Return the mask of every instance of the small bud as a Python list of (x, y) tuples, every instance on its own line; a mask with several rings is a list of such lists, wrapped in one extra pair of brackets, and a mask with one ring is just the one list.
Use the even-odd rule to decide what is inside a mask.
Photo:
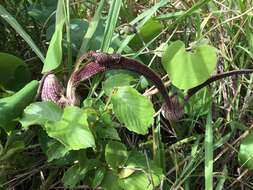
[(64, 89), (62, 85), (59, 80), (58, 80), (54, 74), (49, 74), (44, 80), (43, 86), (41, 92), (41, 100), (44, 101), (50, 101), (55, 103), (61, 106), (62, 106), (62, 102), (60, 101), (64, 94)]
[(163, 104), (162, 109), (162, 111), (161, 112), (165, 119), (169, 120), (170, 121), (176, 121), (182, 117), (184, 113), (183, 106), (182, 106), (177, 98), (178, 97), (171, 97), (171, 103), (170, 107), (167, 103)]

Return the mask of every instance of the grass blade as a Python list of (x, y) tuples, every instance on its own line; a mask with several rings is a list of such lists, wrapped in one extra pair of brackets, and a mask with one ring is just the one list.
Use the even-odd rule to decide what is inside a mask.
[(213, 188), (213, 136), (212, 121), (212, 117), (211, 108), (210, 106), (210, 110), (207, 117), (206, 129), (205, 136), (205, 144), (204, 142), (205, 150), (205, 190), (212, 190)]
[(106, 52), (108, 52), (112, 38), (114, 30), (116, 26), (122, 1), (123, 0), (113, 0), (110, 7), (109, 14), (107, 20), (105, 29), (105, 33), (101, 46), (101, 51)]
[(69, 4), (70, 4), (69, 0), (67, 0), (65, 1), (66, 7), (65, 5), (66, 9), (65, 11), (66, 15), (66, 26), (67, 42), (67, 49), (68, 57), (67, 55), (68, 59), (67, 68), (69, 76), (70, 76), (72, 68), (72, 56), (71, 41), (71, 33), (70, 26), (71, 28), (70, 23), (70, 11), (69, 13), (70, 9)]
[(87, 51), (88, 46), (90, 41), (94, 34), (96, 30), (101, 17), (101, 13), (104, 7), (105, 0), (101, 0), (99, 3), (99, 5), (91, 21), (88, 29), (83, 39), (83, 41), (77, 57), (77, 58), (81, 56), (80, 55)]
[(43, 63), (45, 59), (45, 58), (41, 51), (40, 50), (36, 45), (32, 39), (25, 31), (22, 27), (12, 15), (7, 11), (5, 9), (1, 4), (0, 6), (0, 16), (15, 29), (18, 34), (23, 38), (35, 53), (40, 59)]
[(228, 175), (228, 170), (226, 164), (223, 168), (222, 174), (221, 177), (220, 176), (216, 187), (215, 190), (220, 190), (224, 189), (224, 184), (226, 180), (226, 176)]

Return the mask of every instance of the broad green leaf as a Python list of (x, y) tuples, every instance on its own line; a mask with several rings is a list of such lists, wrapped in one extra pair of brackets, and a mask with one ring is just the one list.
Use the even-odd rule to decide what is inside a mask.
[(217, 60), (216, 51), (214, 47), (207, 45), (201, 45), (196, 48), (193, 52), (186, 52), (184, 43), (181, 41), (176, 41), (170, 45), (165, 48), (162, 58), (162, 63), (172, 82), (172, 84), (181, 89), (189, 89), (194, 87), (204, 82), (211, 76), (215, 69)]
[(49, 143), (48, 148), (46, 154), (48, 158), (48, 160), (46, 161), (50, 162), (56, 159), (62, 158), (64, 156), (69, 152), (69, 149), (64, 146), (64, 145), (59, 142), (55, 140)]
[(32, 49), (35, 53), (40, 59), (43, 63), (45, 59), (39, 48), (36, 45), (29, 35), (26, 33), (22, 27), (12, 15), (8, 12), (5, 9), (1, 4), (0, 7), (0, 17), (1, 17), (13, 27), (16, 31), (27, 43)]
[(105, 138), (115, 140), (120, 140), (120, 138), (117, 131), (114, 127), (97, 127), (96, 130), (97, 135), (101, 138)]
[(77, 107), (73, 107), (69, 106), (65, 108), (61, 120), (54, 122), (50, 122), (46, 123), (45, 128), (49, 136), (58, 140), (68, 148), (71, 150), (75, 150), (84, 149), (90, 147), (95, 147), (95, 141), (92, 133), (89, 128), (87, 118), (88, 118), (88, 114), (86, 110), (83, 110)]
[[(136, 151), (132, 151), (129, 155), (128, 159), (125, 164), (123, 170), (126, 170), (129, 175), (122, 176), (119, 180), (119, 182), (120, 186), (124, 189), (131, 190), (151, 190), (153, 189), (160, 184), (164, 176), (162, 172), (162, 169), (158, 167), (155, 163), (147, 158), (146, 158), (144, 154)], [(122, 175), (122, 170), (121, 173)]]
[(107, 171), (105, 174), (105, 175), (101, 184), (101, 187), (105, 190), (121, 190), (123, 189), (119, 186), (118, 179), (119, 179), (118, 176), (117, 176), (111, 171)]
[(0, 84), (4, 86), (5, 89), (14, 90), (14, 91), (17, 90), (21, 89), (26, 83), (28, 83), (31, 77), (31, 74), (27, 66), (23, 60), (13, 55), (6, 53), (4, 53), (0, 52)]
[(107, 96), (110, 96), (111, 94), (111, 93), (115, 87), (125, 86), (129, 86), (131, 82), (135, 80), (135, 79), (132, 75), (124, 73), (119, 73), (121, 74), (116, 74), (111, 76), (103, 82), (103, 88)]
[(64, 184), (64, 186), (71, 188), (77, 187), (75, 186), (82, 180), (83, 180), (86, 174), (90, 169), (89, 164), (85, 164), (77, 163), (71, 167), (65, 172), (63, 177), (62, 180)]
[(98, 168), (95, 173), (95, 176), (92, 182), (92, 188), (94, 188), (98, 187), (101, 183), (105, 175), (106, 171), (104, 167), (100, 168)]
[(49, 121), (51, 122), (60, 120), (63, 112), (63, 110), (55, 104), (51, 102), (36, 102), (29, 105), (29, 106), (25, 108), (23, 116), (20, 120), (22, 127), (26, 128), (32, 125), (36, 124), (40, 125), (44, 125)]
[(29, 83), (24, 87), (12, 96), (0, 99), (0, 127), (1, 127), (7, 131), (11, 130), (15, 125), (17, 122), (13, 119), (17, 119), (22, 113), (26, 106), (30, 104), (34, 99), (35, 95), (36, 95), (38, 86), (39, 86), (39, 82), (35, 80)]
[(120, 122), (124, 123), (127, 129), (131, 131), (135, 132), (139, 134), (145, 134), (148, 132), (148, 128), (152, 125), (153, 121), (153, 116), (155, 112), (152, 104), (148, 99), (148, 98), (141, 95), (138, 91), (133, 88), (128, 86), (123, 86), (125, 87), (117, 87), (113, 93), (112, 98), (113, 109), (115, 113), (116, 116)]
[(65, 5), (65, 1), (58, 1), (58, 3), (56, 13), (56, 20), (55, 31), (51, 40), (49, 46), (46, 57), (42, 72), (43, 73), (45, 73), (51, 71), (55, 69), (61, 64), (62, 56), (62, 32), (66, 17), (64, 10)]
[(101, 46), (101, 51), (108, 52), (109, 48), (111, 44), (111, 42), (113, 35), (117, 22), (118, 18), (119, 18), (119, 14), (122, 1), (123, 0), (112, 0), (111, 2), (109, 11), (106, 23), (106, 25), (103, 40)]
[(240, 164), (244, 166), (249, 169), (253, 169), (253, 133), (251, 133), (244, 139), (243, 139), (240, 145), (239, 156), (239, 160)]
[[(125, 190), (152, 190), (161, 183), (161, 181), (158, 176), (154, 175), (152, 175), (152, 179), (151, 178), (151, 175), (147, 174), (149, 173), (144, 173), (140, 171), (138, 171), (126, 178), (123, 178), (119, 179), (119, 185)], [(153, 181), (153, 185), (151, 181), (151, 180)], [(154, 188), (153, 186), (154, 185)]]
[(152, 18), (146, 22), (139, 30), (138, 32), (130, 42), (131, 43), (129, 43), (131, 47), (135, 47), (135, 48), (143, 46), (143, 40), (146, 43), (150, 41), (156, 37), (163, 29), (163, 26), (159, 21)]
[(113, 141), (112, 141), (108, 143), (105, 148), (105, 159), (108, 165), (114, 169), (117, 169), (123, 166), (123, 165), (127, 159), (128, 153), (127, 154), (127, 149), (125, 145), (119, 142)]

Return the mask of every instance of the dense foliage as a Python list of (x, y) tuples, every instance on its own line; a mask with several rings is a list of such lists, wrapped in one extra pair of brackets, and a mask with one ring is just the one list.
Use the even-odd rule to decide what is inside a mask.
[[(239, 75), (220, 79), (201, 89), (190, 98), (186, 98), (188, 90), (200, 85), (214, 75), (227, 71), (252, 68), (253, 50), (253, 2), (249, 0), (225, 0), (221, 2), (214, 0), (159, 0), (137, 0), (92, 0), (88, 1), (66, 0), (0, 0), (0, 189), (58, 189), (62, 188), (119, 190), (186, 189), (253, 189), (252, 176), (253, 162), (252, 87), (253, 75)], [(149, 67), (161, 77), (172, 100), (178, 100), (184, 111), (183, 117), (175, 121), (164, 118), (164, 98), (152, 81), (129, 70), (110, 70), (74, 83), (72, 79), (80, 68), (84, 69), (89, 60), (80, 59), (91, 50), (108, 53), (116, 53), (135, 60)], [(45, 80), (49, 72), (51, 79)], [(69, 104), (66, 97), (72, 100)], [(180, 110), (176, 106), (174, 111)]]

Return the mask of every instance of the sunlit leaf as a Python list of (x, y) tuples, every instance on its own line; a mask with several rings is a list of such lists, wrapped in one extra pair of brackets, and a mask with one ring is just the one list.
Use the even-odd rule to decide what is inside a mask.
[(251, 133), (244, 139), (243, 139), (240, 145), (239, 158), (240, 164), (241, 164), (245, 167), (249, 169), (253, 169), (253, 133)]
[(127, 153), (127, 149), (124, 144), (115, 141), (111, 141), (106, 145), (105, 152), (105, 158), (108, 165), (113, 168), (116, 169), (123, 166), (123, 165), (127, 159), (128, 154)]
[(44, 125), (47, 123), (45, 122), (51, 121), (51, 122), (60, 120), (63, 112), (63, 110), (55, 104), (51, 102), (36, 102), (29, 105), (29, 106), (25, 108), (23, 116), (20, 120), (22, 127), (26, 128), (32, 125), (36, 124), (40, 125)]
[(58, 3), (56, 13), (56, 20), (55, 31), (51, 40), (49, 46), (46, 57), (42, 72), (43, 73), (45, 73), (51, 71), (55, 69), (61, 64), (62, 56), (62, 33), (63, 28), (66, 18), (65, 12), (64, 11), (65, 1), (58, 1)]
[(131, 82), (135, 80), (135, 79), (132, 75), (124, 73), (119, 73), (121, 74), (116, 74), (111, 76), (107, 79), (105, 80), (107, 81), (103, 82), (103, 88), (105, 92), (108, 96), (110, 96), (113, 89), (113, 88), (123, 86), (129, 86)]
[(153, 121), (153, 116), (155, 112), (152, 104), (148, 99), (148, 98), (141, 95), (138, 91), (133, 88), (128, 86), (123, 86), (125, 87), (117, 87), (113, 93), (112, 98), (113, 109), (116, 115), (120, 122), (124, 123), (126, 128), (131, 131), (141, 134), (145, 134), (148, 132), (148, 128), (152, 125)]
[(45, 128), (49, 136), (58, 140), (68, 148), (72, 150), (76, 150), (83, 149), (90, 147), (95, 147), (95, 141), (92, 133), (89, 128), (87, 119), (88, 115), (87, 111), (81, 109), (77, 107), (73, 107), (69, 106), (65, 108), (61, 120), (60, 120), (56, 122), (50, 122), (46, 123)]
[[(144, 154), (136, 151), (132, 151), (129, 155), (128, 159), (125, 164), (123, 170), (127, 171), (129, 175), (121, 176), (119, 180), (119, 182), (120, 186), (124, 189), (131, 190), (151, 190), (153, 189), (160, 184), (164, 176), (162, 172), (162, 169), (157, 166), (153, 161), (146, 158)], [(121, 173), (122, 174), (122, 170)]]
[(1, 127), (7, 131), (8, 131), (14, 127), (17, 122), (13, 120), (16, 119), (21, 115), (26, 106), (30, 104), (34, 99), (34, 98), (37, 93), (37, 89), (39, 85), (39, 82), (34, 80), (29, 83), (24, 87), (12, 96), (0, 99), (0, 127)]
[(213, 73), (215, 69), (217, 60), (216, 51), (214, 47), (207, 45), (201, 45), (196, 48), (193, 52), (186, 52), (184, 43), (181, 41), (176, 41), (171, 44), (165, 48), (162, 58), (162, 62), (165, 69), (169, 75), (173, 85), (181, 89), (189, 89), (194, 87), (202, 83), (208, 79)]

